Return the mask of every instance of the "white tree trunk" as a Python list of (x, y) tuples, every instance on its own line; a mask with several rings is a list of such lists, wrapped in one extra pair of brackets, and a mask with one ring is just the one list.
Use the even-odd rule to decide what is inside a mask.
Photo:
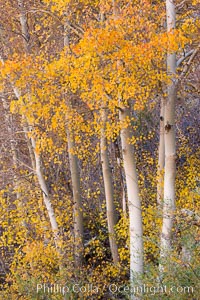
[[(32, 162), (36, 176), (37, 176), (38, 182), (42, 192), (43, 196), (44, 203), (46, 207), (50, 221), (52, 231), (53, 231), (55, 245), (59, 250), (60, 253), (60, 244), (58, 247), (58, 237), (59, 233), (58, 230), (58, 226), (54, 212), (54, 211), (47, 186), (42, 170), (43, 168), (40, 155), (36, 151), (36, 143), (35, 139), (31, 136), (31, 144), (29, 144), (31, 152), (30, 154), (34, 153), (34, 159), (32, 156)], [(13, 90), (15, 94), (15, 96), (19, 99), (21, 95), (20, 96), (20, 91), (15, 87), (13, 85)], [(27, 129), (28, 125), (25, 124), (23, 128), (26, 134), (27, 134)], [(25, 116), (21, 116), (23, 117), (23, 121), (26, 120)]]
[(26, 140), (29, 153), (31, 162), (32, 169), (35, 170), (36, 168), (35, 156), (34, 153), (32, 145), (31, 140), (28, 135), (28, 134), (31, 130), (30, 125), (29, 127), (25, 118), (25, 116), (22, 116), (22, 123), (23, 129), (25, 133), (25, 136)]
[[(126, 185), (125, 181), (124, 170), (122, 168), (122, 161), (120, 157), (121, 156), (117, 157), (117, 163), (119, 168), (121, 184), (122, 194), (122, 209), (124, 216), (127, 216), (127, 211), (126, 194)], [(120, 149), (117, 149), (117, 153), (119, 150)], [(120, 153), (119, 154), (120, 156)]]
[(73, 206), (74, 226), (75, 248), (75, 262), (77, 266), (81, 265), (83, 256), (83, 215), (82, 200), (81, 196), (80, 179), (78, 164), (78, 157), (71, 152), (74, 150), (74, 141), (68, 129), (67, 128), (68, 146), (68, 151), (70, 168), (72, 184), (73, 194), (73, 202), (74, 200)]
[[(4, 115), (7, 128), (10, 140), (10, 144), (11, 148), (13, 162), (14, 168), (14, 185), (16, 193), (16, 197), (19, 201), (20, 197), (19, 186), (19, 182), (16, 174), (18, 165), (17, 155), (16, 146), (16, 142), (14, 139), (14, 134), (12, 128), (12, 118), (10, 113), (10, 109), (9, 105), (4, 97), (4, 95), (1, 95), (1, 98), (4, 110)], [(22, 204), (20, 200), (19, 206), (23, 206), (20, 204)]]
[[(32, 165), (35, 169), (34, 168), (41, 190), (42, 190), (44, 203), (46, 207), (50, 221), (51, 226), (53, 233), (54, 241), (56, 246), (59, 250), (60, 253), (60, 245), (58, 245), (59, 234), (58, 230), (58, 226), (54, 212), (54, 211), (47, 186), (43, 173), (42, 168), (43, 170), (40, 154), (37, 153), (35, 147), (36, 149), (36, 143), (35, 139), (31, 136), (31, 144), (29, 140), (28, 141), (28, 146), (29, 148)], [(28, 28), (28, 24), (26, 15), (24, 9), (24, 4), (23, 0), (18, 0), (18, 4), (20, 11), (20, 20), (21, 28), (24, 40), (24, 44), (26, 52), (27, 53), (29, 53), (29, 47), (28, 42), (30, 38)], [(14, 93), (15, 93), (15, 96), (19, 99), (21, 95), (20, 91), (12, 84)], [(29, 127), (29, 125), (25, 124), (24, 127), (25, 134), (27, 135), (27, 130)], [(25, 116), (22, 116), (24, 122), (26, 123), (26, 119)], [(34, 152), (34, 156), (33, 158), (33, 154)]]
[[(67, 122), (67, 129), (66, 127), (68, 146), (68, 151), (70, 168), (72, 184), (73, 194), (73, 200), (74, 204), (73, 209), (74, 227), (75, 249), (75, 263), (78, 267), (82, 264), (84, 248), (84, 242), (83, 235), (84, 231), (83, 224), (83, 212), (81, 192), (80, 177), (78, 163), (78, 158), (77, 156), (73, 154), (74, 146), (75, 146), (74, 139), (73, 130), (74, 129), (70, 130), (70, 125), (68, 119)], [(64, 47), (66, 47), (66, 51), (68, 51), (69, 45), (69, 35), (67, 19), (66, 20), (64, 26)], [(71, 104), (69, 99), (68, 104), (71, 109)]]
[(18, 5), (20, 12), (20, 17), (19, 15), (21, 27), (23, 39), (25, 49), (27, 53), (28, 53), (30, 49), (29, 48), (29, 43), (30, 37), (28, 25), (27, 17), (24, 7), (24, 1), (22, 0), (18, 0)]
[[(165, 164), (164, 187), (164, 192), (163, 215), (163, 221), (161, 237), (160, 256), (160, 268), (161, 276), (164, 269), (163, 263), (167, 258), (169, 254), (171, 247), (171, 238), (174, 212), (175, 208), (175, 178), (176, 168), (175, 157), (176, 153), (175, 140), (175, 104), (177, 95), (176, 88), (176, 81), (175, 77), (176, 69), (176, 53), (168, 53), (167, 58), (167, 69), (168, 73), (171, 77), (171, 82), (168, 86), (168, 96), (167, 100), (165, 104), (164, 125), (165, 133)], [(175, 28), (175, 6), (172, 0), (166, 0), (167, 31), (170, 32)]]
[[(143, 231), (142, 218), (141, 203), (139, 195), (139, 190), (137, 173), (135, 161), (134, 151), (134, 147), (130, 143), (129, 139), (131, 138), (131, 130), (130, 126), (124, 126), (121, 130), (120, 134), (122, 146), (122, 151), (123, 163), (126, 181), (127, 189), (128, 200), (129, 218), (130, 246), (130, 282), (132, 287), (135, 284), (142, 283), (138, 279), (143, 273), (144, 264), (143, 261)], [(130, 121), (130, 107), (124, 107), (120, 109), (119, 114), (119, 118), (122, 123), (127, 123), (127, 117)], [(114, 19), (117, 19), (119, 15), (117, 4), (115, 0), (112, 1)], [(131, 291), (130, 297), (133, 299), (137, 299)], [(117, 64), (118, 66), (122, 63), (118, 60)], [(121, 95), (119, 95), (119, 104), (121, 101)]]
[(35, 148), (36, 148), (36, 143), (34, 138), (32, 137), (31, 136), (31, 140), (34, 151), (36, 165), (36, 169), (35, 170), (38, 180), (39, 184), (43, 194), (44, 203), (45, 203), (48, 214), (50, 221), (52, 229), (55, 233), (56, 235), (58, 232), (58, 225), (55, 216), (50, 197), (49, 192), (43, 173), (42, 168), (42, 164), (40, 155), (37, 152)]
[(101, 112), (102, 125), (101, 134), (101, 140), (100, 144), (101, 152), (101, 160), (103, 175), (105, 194), (106, 202), (107, 220), (108, 226), (109, 240), (112, 257), (115, 264), (119, 263), (118, 247), (117, 247), (115, 230), (114, 226), (116, 225), (116, 213), (114, 203), (114, 195), (111, 170), (109, 164), (108, 152), (108, 148), (106, 134), (105, 130), (107, 119), (107, 113), (106, 109), (102, 109)]
[[(121, 138), (122, 148), (123, 162), (126, 180), (128, 198), (128, 202), (130, 225), (130, 278), (131, 284), (137, 283), (137, 276), (143, 275), (143, 231), (142, 220), (141, 203), (139, 195), (139, 191), (137, 173), (134, 154), (134, 147), (128, 142), (131, 137), (131, 128), (124, 126), (121, 131)], [(120, 109), (119, 115), (121, 123), (127, 122), (127, 117), (130, 121), (130, 110), (127, 106), (127, 108)]]
[(158, 158), (158, 164), (157, 177), (158, 175), (157, 184), (157, 203), (160, 210), (161, 207), (162, 202), (163, 204), (164, 194), (164, 174), (165, 156), (165, 152), (164, 125), (164, 99), (163, 96), (161, 100), (160, 117), (160, 132), (159, 139)]

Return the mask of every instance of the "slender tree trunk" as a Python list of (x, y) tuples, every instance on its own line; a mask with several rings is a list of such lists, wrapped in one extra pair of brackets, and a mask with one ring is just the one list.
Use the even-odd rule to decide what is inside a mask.
[(122, 161), (120, 153), (120, 151), (117, 139), (116, 140), (114, 143), (115, 159), (116, 157), (118, 167), (119, 169), (119, 173), (121, 184), (122, 196), (121, 205), (124, 216), (126, 216), (127, 212), (126, 195), (126, 185), (125, 180), (124, 171), (122, 167)]
[[(58, 247), (58, 238), (59, 234), (58, 230), (58, 226), (54, 212), (51, 199), (50, 200), (50, 195), (42, 170), (43, 168), (40, 155), (36, 151), (36, 142), (33, 136), (30, 140), (31, 142), (31, 154), (33, 150), (34, 155), (34, 159), (33, 164), (35, 168), (34, 170), (38, 180), (39, 185), (41, 189), (43, 196), (44, 203), (46, 207), (50, 221), (50, 222), (54, 237), (54, 241), (56, 246), (59, 250), (60, 254), (61, 253), (60, 248), (60, 244)], [(19, 100), (20, 96), (20, 91), (16, 88), (13, 85), (13, 90), (15, 94), (15, 95)], [(24, 129), (26, 133), (27, 127), (29, 125), (25, 125)], [(25, 121), (25, 116), (22, 116)]]
[[(160, 270), (162, 275), (164, 268), (163, 263), (167, 258), (169, 254), (171, 246), (171, 238), (174, 212), (175, 208), (175, 176), (176, 170), (175, 157), (176, 153), (175, 140), (175, 104), (177, 95), (175, 74), (176, 72), (176, 53), (168, 53), (167, 58), (167, 69), (168, 73), (171, 77), (171, 82), (168, 86), (168, 98), (165, 104), (164, 125), (165, 132), (164, 136), (165, 148), (165, 164), (164, 187), (164, 192), (163, 215), (163, 221), (161, 237), (160, 258)], [(175, 6), (173, 0), (166, 0), (167, 31), (172, 32), (175, 27)]]
[[(131, 284), (135, 284), (137, 281), (137, 276), (143, 275), (143, 233), (142, 220), (141, 203), (139, 195), (139, 191), (137, 173), (134, 155), (134, 147), (128, 142), (131, 137), (131, 130), (130, 126), (124, 126), (121, 131), (122, 152), (124, 168), (126, 180), (128, 198), (128, 202), (130, 225), (130, 278)], [(130, 108), (128, 107), (124, 108), (120, 110), (119, 116), (122, 123), (127, 122), (127, 118), (130, 119)]]
[[(120, 108), (119, 113), (119, 118), (123, 127), (122, 128), (120, 134), (122, 146), (122, 151), (123, 163), (126, 181), (128, 199), (129, 219), (130, 245), (130, 282), (132, 287), (136, 284), (141, 283), (139, 278), (143, 273), (144, 264), (143, 259), (143, 231), (142, 218), (141, 203), (139, 195), (139, 190), (137, 173), (135, 160), (134, 149), (133, 145), (130, 144), (129, 140), (131, 137), (131, 129), (130, 124), (128, 127), (123, 125), (125, 123), (127, 123), (127, 119), (130, 120), (130, 106), (126, 107)], [(117, 19), (119, 15), (117, 4), (115, 0), (112, 0), (114, 18)], [(131, 299), (138, 299), (135, 297), (133, 291), (130, 294)], [(119, 95), (119, 106), (121, 106), (121, 95)], [(119, 66), (121, 63), (118, 59), (117, 65)]]
[[(61, 246), (59, 234), (59, 230), (51, 200), (49, 191), (43, 173), (43, 168), (41, 159), (40, 155), (36, 151), (36, 141), (33, 137), (29, 138), (27, 133), (31, 131), (31, 128), (26, 120), (26, 118), (24, 115), (22, 116), (23, 130), (24, 130), (30, 157), (32, 166), (37, 177), (38, 182), (42, 192), (43, 198), (44, 203), (48, 214), (53, 234), (53, 238), (56, 246), (61, 255)], [(24, 41), (24, 46), (26, 54), (29, 54), (30, 50), (29, 43), (30, 37), (27, 18), (26, 13), (24, 9), (24, 0), (18, 0), (18, 4), (20, 12), (20, 21), (22, 33)], [(16, 96), (19, 99), (21, 95), (20, 91), (13, 85), (13, 89)]]
[(24, 2), (23, 0), (18, 0), (18, 5), (20, 12), (20, 17), (19, 15), (21, 27), (23, 39), (25, 49), (28, 54), (30, 50), (29, 45), (30, 36), (29, 31), (28, 25), (27, 16), (25, 11)]
[[(28, 54), (30, 51), (30, 44), (29, 46), (30, 36), (29, 31), (28, 22), (23, 0), (18, 0), (18, 5), (20, 13), (19, 19), (20, 19), (21, 28), (21, 32), (22, 32), (24, 46), (26, 54)], [(35, 171), (36, 167), (35, 156), (33, 149), (33, 146), (28, 136), (28, 132), (30, 131), (29, 125), (27, 123), (25, 116), (22, 116), (23, 126), (27, 143), (28, 148), (31, 161), (32, 167)], [(14, 86), (14, 91), (16, 96), (17, 96), (19, 99), (20, 95), (17, 89)]]
[(30, 125), (29, 127), (26, 121), (25, 116), (22, 116), (23, 120), (22, 119), (23, 126), (22, 124), (23, 128), (24, 132), (25, 132), (25, 136), (27, 144), (28, 149), (31, 162), (32, 169), (35, 170), (36, 168), (35, 156), (34, 153), (32, 145), (31, 140), (28, 135), (28, 134), (31, 130)]
[(72, 184), (73, 196), (73, 203), (74, 201), (73, 208), (74, 226), (75, 248), (75, 262), (78, 267), (82, 264), (83, 254), (83, 215), (82, 200), (81, 195), (80, 180), (78, 164), (78, 159), (76, 155), (72, 154), (75, 144), (74, 146), (74, 141), (68, 129), (67, 128), (68, 146), (68, 151), (70, 168)]
[[(126, 193), (126, 187), (125, 189), (126, 184), (125, 182), (123, 169), (121, 169), (121, 183), (122, 193), (122, 210), (125, 217), (127, 217), (127, 208)], [(121, 162), (119, 163), (120, 167), (121, 168)]]
[(157, 203), (159, 208), (161, 208), (161, 204), (163, 203), (164, 193), (164, 173), (165, 155), (165, 150), (164, 131), (164, 99), (163, 96), (161, 100), (160, 115), (160, 132), (159, 139), (158, 158), (158, 170), (157, 174), (158, 178), (157, 185)]
[[(3, 95), (1, 95), (2, 104), (3, 104), (5, 120), (8, 132), (10, 139), (10, 143), (12, 155), (13, 162), (14, 168), (14, 186), (16, 194), (16, 197), (19, 201), (20, 197), (19, 186), (19, 182), (16, 174), (18, 165), (17, 154), (16, 145), (16, 141), (15, 141), (13, 136), (14, 134), (12, 129), (12, 125), (11, 116), (9, 109), (9, 105)], [(21, 203), (22, 202), (18, 203), (21, 204)]]
[(107, 119), (107, 113), (106, 109), (102, 109), (101, 112), (102, 125), (101, 134), (101, 140), (100, 144), (101, 152), (101, 160), (103, 175), (105, 193), (106, 201), (107, 220), (108, 226), (109, 240), (112, 257), (115, 264), (119, 263), (118, 247), (117, 247), (115, 230), (114, 226), (116, 225), (116, 213), (114, 203), (114, 194), (112, 180), (111, 170), (110, 170), (108, 154), (107, 150), (108, 148), (106, 134), (105, 130)]
[(36, 165), (36, 169), (35, 170), (38, 180), (41, 190), (42, 190), (44, 202), (46, 206), (48, 213), (52, 229), (55, 233), (56, 234), (58, 234), (58, 225), (55, 216), (50, 197), (49, 191), (47, 187), (46, 181), (45, 181), (42, 169), (41, 157), (40, 156), (37, 152), (35, 148), (36, 148), (36, 142), (34, 138), (32, 136), (31, 140), (34, 151)]
[[(32, 136), (31, 140), (31, 144), (29, 140), (28, 139), (28, 144), (31, 158), (34, 169), (41, 189), (43, 194), (44, 203), (46, 207), (50, 221), (54, 237), (54, 241), (60, 253), (60, 244), (58, 247), (58, 226), (51, 201), (50, 196), (45, 179), (43, 175), (42, 168), (42, 164), (40, 155), (36, 152), (35, 145), (36, 147), (36, 142), (34, 138)], [(20, 20), (22, 32), (25, 42), (24, 42), (26, 53), (28, 53), (29, 49), (28, 42), (30, 37), (29, 35), (26, 15), (24, 11), (24, 5), (23, 1), (19, 0), (18, 3), (20, 11)], [(13, 90), (17, 99), (19, 99), (21, 95), (20, 91), (12, 84)], [(27, 128), (30, 126), (26, 125), (25, 124), (24, 130), (27, 135)], [(26, 120), (25, 116), (22, 116), (24, 123), (24, 120)], [(33, 152), (34, 154), (34, 159), (33, 156)]]
[[(118, 249), (116, 239), (115, 227), (117, 220), (116, 212), (114, 202), (114, 193), (112, 179), (111, 169), (110, 169), (108, 153), (108, 147), (105, 129), (106, 129), (107, 117), (107, 110), (106, 108), (102, 108), (101, 113), (102, 128), (101, 129), (101, 141), (100, 139), (101, 162), (103, 175), (106, 203), (107, 221), (108, 227), (109, 241), (112, 257), (114, 264), (117, 264), (119, 261)], [(104, 23), (105, 19), (104, 13), (101, 6), (100, 8), (100, 19), (102, 23), (103, 21)]]
[[(74, 147), (75, 147), (73, 130), (74, 129), (70, 130), (70, 125), (68, 119), (67, 122), (67, 129), (66, 127), (68, 146), (68, 151), (70, 168), (72, 184), (73, 194), (73, 200), (74, 204), (73, 209), (74, 227), (75, 249), (75, 263), (78, 267), (82, 264), (84, 248), (84, 244), (83, 235), (84, 231), (83, 224), (83, 212), (81, 192), (80, 177), (78, 163), (78, 158), (77, 156), (73, 154)], [(64, 26), (64, 48), (65, 46), (68, 50), (69, 48), (69, 33), (67, 23), (67, 19)], [(71, 108), (70, 99), (68, 102), (70, 108)]]

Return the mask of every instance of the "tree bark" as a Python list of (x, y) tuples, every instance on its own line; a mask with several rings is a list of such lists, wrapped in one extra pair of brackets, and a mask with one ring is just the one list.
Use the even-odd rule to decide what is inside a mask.
[(107, 120), (107, 113), (106, 109), (102, 109), (101, 112), (102, 125), (101, 134), (101, 140), (100, 144), (101, 152), (101, 160), (103, 175), (104, 187), (105, 191), (106, 205), (107, 216), (108, 230), (110, 247), (113, 260), (113, 261), (116, 265), (119, 261), (118, 249), (116, 241), (115, 227), (116, 223), (116, 213), (114, 203), (114, 194), (112, 180), (112, 176), (109, 164), (108, 152), (107, 151), (108, 147), (105, 129)]
[(160, 132), (159, 139), (158, 158), (158, 168), (157, 177), (158, 175), (157, 184), (157, 203), (160, 210), (161, 207), (162, 202), (163, 204), (164, 192), (164, 174), (165, 156), (165, 152), (164, 125), (164, 99), (163, 96), (161, 100), (160, 115)]
[(43, 194), (44, 204), (45, 202), (46, 207), (49, 217), (52, 229), (55, 234), (57, 240), (58, 229), (58, 225), (55, 216), (51, 201), (49, 192), (43, 173), (42, 168), (42, 164), (40, 155), (37, 153), (36, 148), (36, 142), (34, 138), (32, 137), (31, 136), (31, 140), (34, 151), (36, 166), (35, 172), (37, 176), (40, 187)]
[[(4, 110), (5, 121), (10, 139), (10, 144), (12, 156), (13, 163), (14, 169), (14, 185), (16, 196), (16, 197), (19, 201), (20, 197), (19, 186), (19, 182), (16, 174), (18, 165), (18, 160), (16, 146), (16, 142), (14, 139), (14, 134), (12, 128), (12, 124), (9, 104), (7, 102), (4, 96), (4, 95), (1, 94), (1, 98)], [(22, 205), (21, 200), (19, 204), (21, 207)]]
[[(68, 145), (68, 150), (70, 170), (72, 183), (73, 197), (73, 209), (74, 227), (75, 249), (75, 263), (77, 267), (81, 266), (83, 259), (84, 245), (83, 232), (84, 234), (83, 219), (83, 212), (81, 192), (80, 177), (78, 163), (78, 158), (77, 156), (73, 154), (74, 146), (75, 148), (73, 129), (70, 130), (70, 125), (68, 119), (66, 115), (67, 121), (67, 125), (66, 129)], [(67, 25), (68, 23), (67, 18), (66, 21), (64, 25), (64, 47), (66, 47), (66, 51), (68, 51), (69, 47), (69, 30)], [(69, 99), (68, 104), (71, 109), (71, 104)]]
[[(124, 126), (121, 130), (121, 138), (122, 148), (123, 162), (126, 180), (128, 198), (128, 202), (130, 225), (130, 278), (131, 284), (135, 284), (137, 281), (137, 276), (143, 275), (143, 231), (142, 220), (141, 203), (139, 195), (139, 189), (138, 182), (137, 173), (134, 154), (134, 147), (128, 142), (131, 137), (131, 130), (130, 126)], [(130, 119), (130, 107), (125, 107), (122, 109), (120, 109), (119, 116), (121, 123), (127, 122), (127, 118)]]
[(75, 262), (78, 267), (82, 264), (83, 256), (83, 215), (82, 200), (81, 196), (80, 179), (78, 164), (78, 160), (77, 156), (72, 153), (74, 149), (74, 140), (70, 133), (68, 128), (67, 127), (68, 147), (68, 151), (70, 168), (72, 184), (73, 196), (73, 206), (74, 226), (75, 248)]
[[(137, 173), (135, 160), (134, 149), (133, 145), (130, 144), (129, 140), (131, 137), (131, 129), (130, 125), (123, 125), (127, 123), (127, 119), (130, 120), (130, 106), (125, 107), (121, 107), (121, 95), (119, 95), (119, 118), (122, 124), (122, 128), (120, 134), (122, 146), (122, 151), (123, 163), (126, 181), (128, 201), (129, 219), (130, 245), (130, 283), (132, 287), (136, 284), (141, 284), (140, 277), (143, 273), (144, 264), (143, 259), (143, 231), (142, 218), (141, 203), (139, 195), (139, 190)], [(116, 1), (114, 0), (112, 1), (113, 9), (113, 14), (115, 19), (119, 18), (119, 13)], [(137, 298), (132, 291), (129, 296), (132, 300)], [(121, 63), (118, 59), (117, 63), (118, 67)]]
[(30, 50), (29, 45), (30, 36), (29, 31), (27, 18), (26, 13), (24, 7), (24, 1), (22, 0), (18, 0), (18, 5), (20, 12), (20, 17), (19, 15), (21, 27), (23, 39), (25, 49), (28, 54)]
[[(175, 136), (175, 105), (177, 96), (176, 81), (175, 75), (176, 73), (176, 54), (169, 51), (167, 55), (167, 72), (171, 78), (171, 82), (168, 86), (168, 95), (167, 100), (165, 104), (164, 125), (165, 133), (164, 132), (165, 152), (165, 164), (164, 187), (163, 217), (163, 222), (161, 235), (160, 258), (160, 271), (162, 276), (164, 268), (163, 264), (167, 258), (169, 254), (171, 247), (171, 237), (172, 233), (173, 221), (175, 206), (175, 180), (176, 168), (175, 157), (176, 153)], [(175, 27), (176, 18), (175, 13), (175, 6), (173, 0), (166, 0), (167, 31), (172, 32)]]
[[(34, 155), (34, 160), (33, 164), (35, 173), (37, 177), (39, 185), (41, 189), (43, 196), (44, 203), (46, 207), (50, 221), (50, 222), (54, 237), (54, 241), (56, 246), (59, 250), (60, 253), (60, 244), (58, 247), (58, 238), (59, 234), (58, 230), (58, 226), (54, 212), (54, 211), (47, 186), (42, 170), (43, 168), (40, 155), (36, 151), (36, 142), (34, 138), (35, 137), (31, 137), (31, 147), (33, 151)], [(13, 86), (13, 90), (15, 94), (15, 96), (19, 99), (20, 97), (20, 92), (14, 87)], [(28, 125), (24, 127), (24, 129), (26, 133), (27, 127)], [(25, 121), (25, 116), (22, 116)]]
[[(58, 245), (58, 238), (59, 234), (58, 230), (58, 226), (54, 212), (54, 211), (45, 179), (43, 174), (42, 167), (43, 169), (40, 154), (37, 153), (35, 147), (36, 149), (36, 142), (34, 138), (35, 137), (31, 137), (31, 140), (27, 139), (28, 146), (33, 167), (38, 180), (38, 182), (42, 191), (44, 203), (46, 207), (50, 221), (51, 226), (53, 233), (54, 241), (56, 246), (59, 250), (59, 254), (61, 252), (60, 249), (60, 245)], [(29, 49), (28, 42), (30, 37), (29, 35), (27, 18), (24, 9), (24, 4), (23, 0), (18, 0), (18, 4), (20, 11), (20, 18), (21, 28), (23, 36), (25, 39), (24, 44), (26, 53), (30, 52), (29, 51)], [(19, 99), (21, 95), (21, 93), (12, 83), (13, 90), (17, 99)], [(25, 124), (23, 129), (24, 129), (26, 135), (27, 137), (27, 130), (29, 127), (29, 125)], [(23, 122), (27, 122), (25, 116), (22, 116), (23, 120)], [(33, 158), (33, 154), (34, 152), (34, 156)]]

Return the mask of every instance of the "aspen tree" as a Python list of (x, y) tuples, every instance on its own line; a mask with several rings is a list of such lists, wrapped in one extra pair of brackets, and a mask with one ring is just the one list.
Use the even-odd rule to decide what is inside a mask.
[(101, 129), (101, 139), (100, 143), (101, 153), (101, 160), (103, 175), (106, 202), (107, 220), (108, 228), (109, 240), (112, 257), (115, 264), (119, 262), (118, 249), (116, 241), (115, 229), (114, 227), (116, 224), (116, 213), (114, 203), (114, 193), (112, 181), (112, 176), (110, 167), (109, 163), (108, 152), (108, 146), (105, 129), (106, 131), (107, 116), (107, 112), (106, 108), (102, 108), (101, 111), (102, 128)]
[[(14, 133), (12, 127), (12, 120), (11, 115), (9, 109), (9, 105), (7, 100), (3, 94), (2, 92), (1, 95), (0, 95), (4, 110), (4, 115), (7, 128), (10, 140), (10, 144), (14, 169), (15, 174), (14, 175), (14, 184), (16, 192), (16, 197), (19, 201), (20, 198), (19, 185), (19, 182), (16, 173), (18, 165), (18, 159), (16, 146), (16, 142), (14, 138)], [(21, 205), (21, 202), (20, 203)]]
[(157, 174), (158, 178), (157, 183), (157, 203), (160, 209), (163, 201), (164, 193), (164, 174), (165, 156), (165, 150), (164, 131), (164, 99), (162, 96), (161, 100), (160, 115), (160, 131), (159, 138), (158, 157), (158, 167)]
[[(100, 147), (101, 157), (101, 161), (103, 176), (104, 188), (105, 192), (106, 204), (107, 222), (108, 226), (109, 241), (112, 258), (115, 265), (119, 262), (118, 248), (116, 240), (115, 226), (117, 222), (117, 218), (116, 213), (114, 201), (114, 192), (112, 178), (112, 174), (109, 162), (108, 151), (108, 143), (106, 135), (106, 125), (108, 121), (108, 112), (107, 107), (102, 107), (101, 110), (101, 119), (102, 125), (101, 130)], [(104, 14), (100, 6), (100, 19), (103, 23), (105, 20)]]
[[(59, 230), (58, 225), (56, 219), (52, 202), (46, 181), (43, 172), (42, 160), (40, 154), (41, 153), (37, 153), (36, 146), (36, 141), (34, 137), (32, 136), (30, 140), (31, 140), (31, 145), (29, 145), (29, 150), (31, 154), (33, 149), (34, 157), (34, 162), (32, 162), (32, 163), (35, 168), (35, 173), (36, 175), (42, 192), (44, 203), (46, 207), (50, 221), (51, 226), (55, 243), (59, 249), (60, 245), (58, 245), (59, 236), (58, 238)], [(27, 19), (26, 14), (24, 10), (24, 4), (23, 0), (18, 0), (18, 4), (20, 12), (20, 19), (21, 29), (24, 40), (24, 45), (26, 53), (29, 54), (30, 49), (29, 46), (30, 35), (29, 33)], [(13, 87), (14, 92), (17, 98), (19, 99), (21, 95), (19, 90), (15, 87)], [(30, 130), (30, 126), (25, 122), (25, 131), (27, 134), (27, 129)], [(22, 118), (25, 120), (25, 117)]]
[[(129, 221), (130, 241), (130, 280), (131, 284), (137, 283), (137, 276), (143, 275), (143, 237), (142, 220), (141, 201), (139, 195), (139, 190), (137, 174), (135, 159), (134, 154), (134, 148), (129, 141), (132, 135), (132, 131), (130, 126), (123, 126), (122, 124), (121, 134), (120, 134), (122, 146), (123, 163), (126, 180), (127, 191), (128, 197)], [(130, 106), (126, 107), (121, 107), (119, 114), (120, 120), (123, 124), (127, 124), (127, 120), (130, 120)]]
[[(70, 131), (70, 119), (66, 115), (67, 123), (66, 130), (67, 134), (68, 152), (71, 177), (73, 194), (73, 208), (74, 228), (75, 250), (75, 264), (78, 266), (82, 265), (84, 247), (83, 244), (83, 231), (84, 233), (83, 224), (83, 213), (82, 200), (81, 193), (80, 178), (78, 163), (78, 157), (74, 154), (73, 153), (74, 148), (75, 148), (74, 136), (73, 127)], [(66, 19), (64, 26), (64, 47), (66, 47), (66, 49), (69, 49), (69, 33), (67, 24), (67, 20)], [(67, 103), (69, 107), (70, 109), (71, 107), (70, 99), (68, 99)]]
[[(123, 165), (125, 174), (127, 191), (128, 199), (129, 221), (130, 247), (130, 282), (131, 286), (139, 282), (138, 279), (143, 273), (143, 232), (142, 217), (141, 202), (139, 194), (139, 190), (137, 173), (134, 152), (134, 147), (130, 144), (130, 140), (132, 136), (132, 130), (131, 126), (126, 122), (130, 122), (131, 112), (131, 108), (129, 104), (124, 105), (120, 94), (118, 95), (119, 105), (119, 119), (121, 123), (122, 128), (120, 134), (122, 149)], [(117, 18), (118, 16), (118, 10), (117, 6), (116, 1), (113, 0), (113, 9), (114, 17)], [(131, 291), (130, 295), (131, 299), (137, 299)], [(117, 60), (117, 67), (119, 68), (121, 64), (121, 60)]]
[[(175, 158), (176, 154), (175, 137), (175, 105), (177, 96), (176, 77), (176, 53), (167, 52), (167, 71), (170, 78), (170, 82), (167, 87), (167, 91), (168, 95), (164, 107), (164, 130), (165, 158), (164, 190), (163, 211), (163, 222), (161, 235), (160, 256), (161, 261), (160, 264), (160, 268), (161, 274), (163, 271), (163, 263), (167, 258), (169, 254), (171, 246), (171, 238), (175, 205), (175, 183), (176, 165)], [(176, 22), (176, 17), (174, 1), (170, 0), (166, 0), (166, 7), (167, 29), (167, 33), (172, 33), (175, 28)]]

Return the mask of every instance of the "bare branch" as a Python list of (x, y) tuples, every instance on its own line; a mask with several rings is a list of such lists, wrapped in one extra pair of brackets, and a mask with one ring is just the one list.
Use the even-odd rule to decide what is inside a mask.
[(178, 4), (176, 6), (176, 10), (178, 10), (182, 9), (187, 1), (188, 0), (184, 0), (182, 1)]
[[(55, 14), (47, 10), (41, 9), (34, 9), (27, 11), (30, 13), (45, 13), (49, 15), (53, 18), (57, 20), (60, 24), (64, 25), (63, 21)], [(70, 25), (72, 24), (67, 23), (67, 25), (72, 31), (73, 32), (78, 36), (81, 38), (82, 38), (84, 33), (83, 29), (75, 25)], [(76, 29), (77, 27), (78, 29), (78, 30)]]
[(185, 59), (186, 59), (193, 54), (194, 50), (192, 50), (188, 52), (182, 57), (177, 61), (177, 67), (179, 67)]
[(180, 76), (179, 80), (183, 78), (189, 70), (192, 63), (200, 48), (200, 43), (196, 49), (195, 49), (190, 57), (189, 61), (186, 63)]

